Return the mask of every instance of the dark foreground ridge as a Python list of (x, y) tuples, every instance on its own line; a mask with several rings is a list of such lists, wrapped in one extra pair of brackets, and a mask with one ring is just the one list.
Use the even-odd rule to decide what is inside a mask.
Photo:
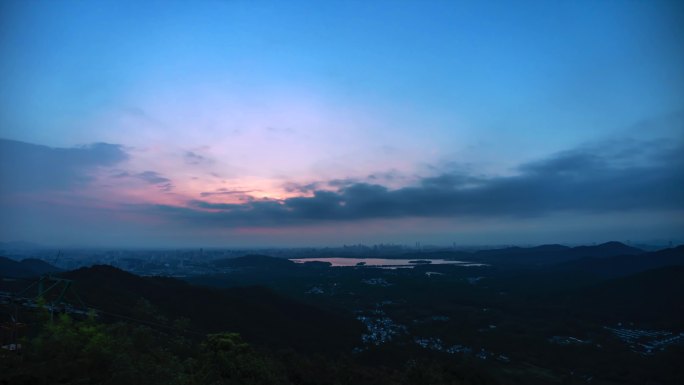
[[(76, 281), (85, 303), (111, 313), (138, 316), (135, 311), (141, 300), (148, 301), (164, 318), (189, 318), (191, 328), (208, 333), (226, 330), (237, 331), (248, 341), (262, 345), (308, 351), (325, 352), (350, 350), (361, 332), (352, 318), (325, 311), (279, 295), (267, 288), (256, 286), (219, 289), (191, 285), (178, 279), (158, 277), (139, 277), (110, 266), (99, 265), (65, 273), (61, 276)], [(339, 332), (330, 333), (330, 327)]]
[[(574, 248), (558, 245), (463, 252), (448, 250), (391, 256), (425, 262), (434, 258), (476, 261), (480, 264), (450, 264), (416, 263), (411, 268), (388, 269), (359, 264), (338, 268), (326, 263), (297, 264), (282, 258), (255, 254), (188, 263), (189, 268), (210, 273), (179, 277), (141, 276), (107, 265), (96, 265), (60, 273), (43, 261), (7, 261), (0, 282), (4, 300), (0, 380), (10, 384), (99, 383), (194, 384), (198, 383), (301, 384), (637, 384), (679, 384), (684, 375), (680, 362), (684, 359), (684, 246), (649, 252), (613, 242), (600, 245)], [(50, 282), (69, 283), (78, 300), (95, 310), (93, 319), (76, 310), (79, 305), (67, 291), (60, 306), (54, 306), (58, 292), (22, 304), (11, 296), (36, 281), (37, 271), (53, 274)], [(10, 350), (10, 343), (21, 343), (21, 350)]]

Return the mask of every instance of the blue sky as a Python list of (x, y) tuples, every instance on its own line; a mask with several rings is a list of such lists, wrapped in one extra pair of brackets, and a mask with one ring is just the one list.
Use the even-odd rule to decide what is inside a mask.
[[(423, 239), (437, 243), (588, 241), (622, 238), (664, 239), (683, 236), (680, 162), (676, 161), (684, 130), (684, 7), (679, 1), (549, 1), (503, 2), (413, 1), (273, 2), (5, 1), (0, 4), (0, 134), (10, 146), (42, 154), (38, 159), (52, 159), (50, 165), (26, 160), (20, 155), (4, 155), (3, 185), (42, 186), (29, 194), (18, 188), (0, 187), (0, 204), (9, 214), (0, 226), (10, 239), (53, 243), (78, 243), (85, 230), (92, 244), (206, 244), (326, 244)], [(608, 203), (587, 190), (587, 202), (576, 202), (557, 191), (531, 190), (562, 203), (537, 208), (516, 197), (508, 178), (534, 179), (530, 164), (553, 164), (579, 154), (604, 163), (570, 162), (600, 190), (607, 171), (668, 174), (652, 186), (672, 193), (665, 197), (639, 190), (644, 200), (602, 210)], [(262, 210), (263, 202), (296, 211), (290, 198), (318, 204), (321, 196), (342, 202), (365, 185), (388, 190), (364, 215), (324, 211), (299, 216)], [(416, 200), (387, 203), (436, 178), (458, 175), (467, 182), (450, 186), (440, 214)], [(498, 210), (484, 210), (462, 193), (468, 189), (496, 190)], [(26, 174), (38, 179), (51, 166), (53, 175), (65, 176), (57, 183), (23, 183)], [(62, 156), (78, 153), (93, 162), (76, 167)], [(224, 218), (210, 221), (174, 217), (169, 207), (195, 218), (207, 215)], [(98, 210), (127, 211), (130, 215), (106, 221)], [(645, 233), (625, 224), (625, 215), (651, 229)], [(567, 178), (539, 181), (539, 186), (569, 182)], [(467, 211), (452, 205), (454, 199), (470, 201)], [(522, 220), (512, 206), (536, 213)], [(591, 188), (578, 182), (567, 189)], [(54, 224), (71, 223), (71, 231)], [(94, 159), (107, 147), (103, 160)], [(111, 158), (112, 147), (122, 152)]]

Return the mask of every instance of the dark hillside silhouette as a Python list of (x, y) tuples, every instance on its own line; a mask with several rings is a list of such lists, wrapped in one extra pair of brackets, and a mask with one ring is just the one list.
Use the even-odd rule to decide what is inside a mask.
[(204, 332), (232, 331), (240, 333), (246, 340), (259, 344), (285, 348), (289, 347), (306, 351), (345, 351), (351, 349), (359, 337), (360, 327), (355, 320), (285, 298), (264, 287), (246, 287), (218, 289), (196, 286), (172, 278), (140, 277), (109, 266), (100, 265), (68, 272), (62, 275), (73, 280), (84, 302), (90, 306), (116, 314), (139, 316), (135, 311), (142, 298), (158, 309), (160, 316), (170, 319), (187, 318), (192, 320), (192, 328)]
[(13, 278), (26, 278), (35, 277), (46, 274), (56, 273), (62, 271), (62, 270), (43, 261), (38, 259), (29, 258), (18, 262), (5, 257), (0, 257), (0, 277)]
[(609, 257), (599, 258), (593, 257), (583, 258), (559, 264), (551, 268), (553, 271), (560, 271), (575, 272), (579, 274), (589, 274), (604, 278), (618, 277), (636, 273), (647, 270), (668, 266), (684, 266), (684, 245), (676, 247), (647, 253), (627, 255), (620, 255)]

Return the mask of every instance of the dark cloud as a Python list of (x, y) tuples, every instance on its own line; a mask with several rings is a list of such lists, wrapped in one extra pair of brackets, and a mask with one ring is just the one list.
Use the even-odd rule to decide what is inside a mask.
[(116, 178), (132, 178), (141, 180), (150, 184), (156, 185), (160, 190), (165, 191), (171, 191), (174, 187), (171, 180), (154, 171), (145, 171), (140, 173), (136, 173), (122, 172), (115, 175)]
[(373, 181), (384, 181), (391, 182), (401, 180), (406, 180), (405, 176), (400, 173), (399, 171), (395, 170), (391, 170), (386, 172), (378, 172), (370, 174), (367, 177), (368, 180)]
[(151, 184), (160, 184), (169, 183), (172, 181), (171, 180), (167, 178), (162, 176), (158, 173), (153, 171), (144, 171), (144, 172), (134, 175), (137, 177)]
[(658, 151), (651, 151), (653, 155), (637, 164), (624, 163), (624, 151), (614, 148), (615, 144), (605, 144), (562, 153), (545, 159), (520, 166), (516, 175), (485, 178), (451, 173), (421, 179), (416, 185), (397, 189), (390, 189), (382, 185), (345, 180), (316, 184), (339, 187), (334, 191), (312, 190), (312, 196), (291, 198), (280, 200), (254, 200), (237, 204), (218, 204), (194, 200), (186, 208), (155, 206), (147, 209), (193, 223), (234, 226), (243, 225), (279, 225), (312, 223), (324, 221), (344, 221), (383, 218), (422, 217), (515, 217), (540, 216), (556, 212), (607, 212), (634, 210), (684, 210), (684, 165), (681, 155), (684, 149), (681, 145), (665, 147), (660, 145)]
[(344, 179), (335, 179), (327, 181), (327, 185), (331, 187), (340, 188), (353, 185), (360, 182), (359, 181), (359, 180), (352, 178), (346, 178)]
[(77, 188), (93, 180), (93, 173), (99, 168), (113, 166), (127, 159), (128, 155), (121, 145), (102, 143), (97, 143), (85, 146), (69, 148), (55, 148), (10, 140), (0, 139), (0, 187), (0, 192), (5, 193), (14, 192), (62, 190)]
[(209, 192), (201, 192), (200, 195), (201, 197), (220, 196), (227, 196), (248, 197), (250, 193), (256, 192), (259, 190), (233, 190), (225, 188), (220, 188), (216, 190)]
[(471, 186), (483, 182), (483, 179), (464, 174), (456, 173), (446, 173), (433, 177), (429, 177), (421, 179), (421, 185), (426, 188), (454, 188)]
[(203, 209), (218, 210), (239, 210), (243, 204), (214, 203), (199, 200), (194, 200), (187, 203), (192, 207)]
[(198, 165), (202, 164), (211, 163), (211, 159), (208, 158), (196, 152), (190, 151), (186, 151), (184, 155), (185, 162), (188, 164), (193, 165)]
[(288, 182), (283, 185), (284, 190), (288, 192), (292, 192), (307, 193), (312, 192), (319, 188), (320, 188), (320, 183), (316, 182), (309, 183), (305, 184), (296, 183), (292, 182)]

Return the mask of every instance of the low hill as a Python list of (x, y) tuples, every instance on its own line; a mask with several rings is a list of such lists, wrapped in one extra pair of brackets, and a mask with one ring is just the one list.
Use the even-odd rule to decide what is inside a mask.
[(0, 257), (0, 277), (13, 278), (25, 278), (34, 277), (46, 274), (56, 273), (62, 271), (62, 270), (41, 260), (31, 258), (20, 261), (16, 261), (5, 257)]
[(619, 242), (608, 242), (594, 246), (589, 246), (569, 247), (561, 245), (552, 244), (526, 248), (522, 247), (513, 247), (500, 249), (482, 250), (473, 253), (473, 259), (478, 261), (507, 266), (514, 265), (518, 266), (531, 265), (548, 265), (588, 257), (604, 258), (622, 255), (638, 255), (645, 252), (640, 249), (628, 246)]
[(570, 250), (571, 254), (583, 257), (608, 257), (622, 255), (636, 255), (644, 253), (644, 251), (638, 248), (632, 247), (616, 241), (612, 241), (594, 246), (581, 246), (575, 247)]
[(64, 277), (75, 281), (75, 288), (85, 303), (92, 307), (112, 313), (136, 318), (145, 317), (140, 310), (141, 297), (158, 309), (160, 314), (168, 319), (187, 318), (191, 320), (191, 327), (202, 332), (232, 331), (240, 333), (246, 340), (258, 344), (304, 351), (334, 352), (350, 351), (360, 339), (361, 325), (349, 315), (334, 314), (281, 296), (263, 287), (239, 287), (224, 289), (217, 289), (192, 285), (176, 279), (155, 277), (140, 277), (109, 266), (100, 265), (63, 273)]
[(552, 270), (559, 271), (574, 272), (580, 274), (589, 274), (604, 278), (614, 278), (666, 266), (684, 266), (684, 245), (673, 248), (665, 249), (653, 252), (630, 255), (620, 255), (611, 257), (599, 258), (583, 258), (559, 264), (553, 267)]

